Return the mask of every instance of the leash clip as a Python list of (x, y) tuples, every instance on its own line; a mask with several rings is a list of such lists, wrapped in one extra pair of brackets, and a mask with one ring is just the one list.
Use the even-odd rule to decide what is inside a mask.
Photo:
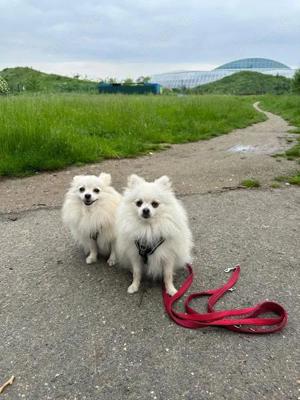
[(224, 272), (227, 273), (232, 272), (230, 271), (235, 271), (236, 269), (236, 267), (229, 267), (225, 269)]
[(235, 291), (237, 289), (234, 287), (230, 288), (229, 287), (228, 291), (231, 292)]

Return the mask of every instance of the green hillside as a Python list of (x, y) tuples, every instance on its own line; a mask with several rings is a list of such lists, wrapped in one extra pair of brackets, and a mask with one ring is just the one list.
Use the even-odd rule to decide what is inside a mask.
[(26, 67), (17, 67), (13, 68), (7, 68), (1, 71), (0, 74), (7, 82), (9, 86), (10, 92), (86, 92), (91, 92), (97, 90), (97, 83), (95, 82), (62, 76), (54, 74), (49, 74)]
[(287, 93), (291, 90), (292, 80), (281, 76), (275, 76), (249, 71), (242, 71), (226, 77), (218, 81), (199, 86), (191, 90), (192, 93), (207, 94), (218, 94), (241, 95), (277, 94), (282, 94)]

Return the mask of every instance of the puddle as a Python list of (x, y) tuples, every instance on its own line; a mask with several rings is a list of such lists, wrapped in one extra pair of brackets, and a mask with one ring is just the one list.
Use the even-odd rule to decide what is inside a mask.
[(238, 144), (228, 149), (227, 151), (232, 152), (237, 152), (241, 153), (254, 152), (256, 151), (256, 148), (254, 146), (248, 145), (244, 145)]

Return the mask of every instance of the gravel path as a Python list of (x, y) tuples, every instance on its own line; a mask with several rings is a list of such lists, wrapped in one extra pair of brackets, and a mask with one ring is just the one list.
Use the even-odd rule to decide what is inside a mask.
[[(14, 384), (1, 395), (4, 400), (203, 400), (211, 399), (262, 400), (296, 400), (298, 395), (299, 371), (299, 335), (300, 321), (299, 298), (299, 262), (300, 190), (293, 187), (287, 190), (248, 190), (185, 196), (184, 200), (190, 219), (195, 241), (195, 253), (194, 268), (196, 276), (192, 291), (217, 287), (228, 278), (223, 269), (241, 262), (241, 277), (234, 292), (227, 295), (218, 305), (219, 309), (250, 306), (267, 298), (284, 304), (289, 313), (289, 324), (282, 333), (263, 336), (239, 335), (221, 329), (189, 330), (179, 327), (170, 321), (164, 312), (159, 284), (144, 285), (145, 290), (133, 295), (128, 295), (129, 274), (100, 262), (91, 266), (86, 265), (82, 254), (62, 227), (59, 209), (30, 211), (19, 214), (16, 222), (0, 215), (0, 250), (1, 254), (0, 279), (0, 378), (3, 382), (12, 375), (17, 376)], [(204, 310), (203, 301), (194, 306), (199, 310)], [(182, 274), (176, 281), (182, 280)]]

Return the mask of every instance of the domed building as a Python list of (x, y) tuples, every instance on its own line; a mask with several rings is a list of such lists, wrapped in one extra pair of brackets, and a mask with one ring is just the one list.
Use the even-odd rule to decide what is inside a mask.
[(236, 60), (222, 65), (210, 71), (180, 71), (153, 75), (151, 78), (151, 82), (159, 83), (166, 88), (191, 88), (219, 80), (225, 77), (241, 71), (253, 71), (266, 74), (283, 76), (288, 78), (292, 78), (296, 71), (282, 63), (270, 59), (262, 58), (247, 58), (245, 59)]

